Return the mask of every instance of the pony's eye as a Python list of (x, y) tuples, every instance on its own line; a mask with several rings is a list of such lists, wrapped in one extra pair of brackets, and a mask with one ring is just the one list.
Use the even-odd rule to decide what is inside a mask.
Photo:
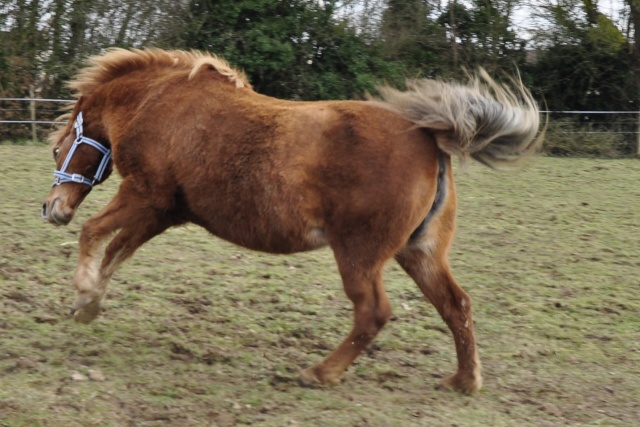
[(60, 148), (55, 148), (53, 152), (53, 156), (55, 160), (56, 159), (60, 151)]

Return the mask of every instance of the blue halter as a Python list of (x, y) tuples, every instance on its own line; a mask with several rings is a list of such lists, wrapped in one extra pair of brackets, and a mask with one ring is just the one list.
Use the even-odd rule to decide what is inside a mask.
[[(91, 187), (97, 182), (101, 180), (108, 164), (111, 159), (111, 150), (107, 148), (98, 142), (90, 138), (83, 136), (83, 122), (82, 111), (77, 116), (74, 125), (76, 132), (76, 138), (60, 170), (56, 170), (54, 173), (55, 178), (53, 184), (55, 186), (65, 183), (70, 182), (85, 184)], [(82, 143), (88, 144), (101, 152), (103, 156), (93, 179), (90, 179), (80, 174), (73, 174), (65, 172), (76, 149)]]

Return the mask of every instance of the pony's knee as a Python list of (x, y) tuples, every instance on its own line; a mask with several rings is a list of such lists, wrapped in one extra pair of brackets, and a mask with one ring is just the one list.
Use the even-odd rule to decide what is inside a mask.
[(99, 231), (93, 221), (89, 220), (82, 225), (79, 237), (79, 244), (81, 251), (81, 255), (92, 255), (95, 250), (96, 244), (100, 238)]
[(82, 225), (79, 237), (79, 244), (82, 246), (86, 246), (90, 243), (93, 238), (93, 228), (89, 225), (89, 221)]

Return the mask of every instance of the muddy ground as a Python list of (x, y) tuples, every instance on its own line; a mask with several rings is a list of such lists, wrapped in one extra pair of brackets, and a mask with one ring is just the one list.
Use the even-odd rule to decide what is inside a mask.
[(43, 222), (38, 212), (52, 180), (52, 156), (46, 147), (0, 146), (0, 426), (323, 426), (640, 426), (640, 160), (540, 159), (516, 172), (495, 172), (475, 166), (457, 176), (460, 204), (458, 233), (451, 257), (454, 274), (473, 299), (479, 348), (486, 386), (478, 395), (467, 397), (436, 389), (439, 379), (455, 370), (455, 356), (450, 332), (410, 279), (391, 262), (384, 275), (396, 317), (336, 387), (314, 389), (299, 387), (297, 371), (320, 361), (349, 331), (351, 313), (329, 250), (293, 256), (271, 256), (248, 251), (222, 242), (193, 225), (172, 230), (148, 243), (114, 276), (101, 318), (89, 326), (74, 323), (67, 315), (74, 297), (71, 280), (75, 266), (78, 235), (82, 222), (102, 207), (117, 188), (116, 178), (91, 192), (71, 226), (57, 228)]

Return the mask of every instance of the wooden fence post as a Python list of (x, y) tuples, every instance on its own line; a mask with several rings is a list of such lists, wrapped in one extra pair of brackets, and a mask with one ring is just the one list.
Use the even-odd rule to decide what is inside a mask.
[(29, 94), (31, 99), (30, 104), (30, 113), (32, 124), (31, 122), (32, 140), (33, 142), (37, 142), (37, 135), (36, 122), (35, 124), (36, 119), (35, 96), (34, 86), (30, 84), (29, 90)]
[(638, 115), (637, 134), (636, 132), (637, 144), (637, 148), (636, 157), (640, 158), (640, 112)]

